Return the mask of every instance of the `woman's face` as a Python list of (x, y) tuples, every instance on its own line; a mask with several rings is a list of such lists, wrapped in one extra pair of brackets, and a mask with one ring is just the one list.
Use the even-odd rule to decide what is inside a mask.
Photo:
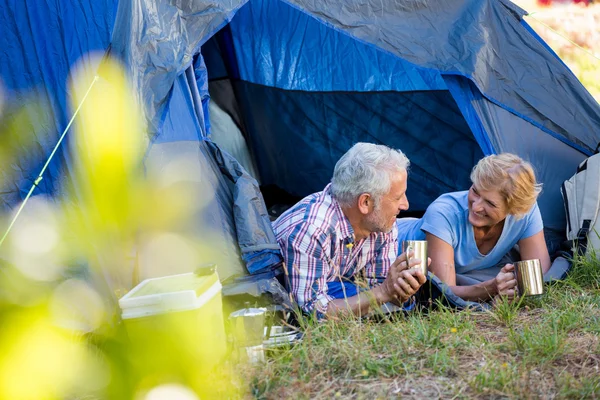
[(469, 190), (468, 196), (469, 218), (469, 222), (475, 227), (492, 227), (505, 219), (507, 215), (506, 204), (505, 200), (498, 190), (483, 191), (479, 189), (474, 183)]

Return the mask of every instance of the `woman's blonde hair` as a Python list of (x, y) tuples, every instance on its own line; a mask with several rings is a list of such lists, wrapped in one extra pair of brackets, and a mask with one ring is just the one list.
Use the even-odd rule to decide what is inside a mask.
[(473, 169), (470, 177), (472, 182), (480, 189), (484, 191), (498, 190), (505, 200), (508, 214), (521, 218), (528, 212), (535, 203), (542, 188), (542, 184), (537, 183), (533, 168), (530, 163), (511, 153), (503, 153), (498, 155), (493, 155), (487, 156), (480, 160)]

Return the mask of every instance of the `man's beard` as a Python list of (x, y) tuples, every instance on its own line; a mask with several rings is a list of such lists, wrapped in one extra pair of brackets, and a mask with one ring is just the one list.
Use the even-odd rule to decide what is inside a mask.
[(371, 232), (380, 232), (387, 233), (391, 231), (393, 227), (393, 225), (388, 226), (388, 221), (386, 221), (382, 212), (378, 204), (376, 204), (374, 208), (372, 213), (367, 216), (365, 222), (366, 228)]

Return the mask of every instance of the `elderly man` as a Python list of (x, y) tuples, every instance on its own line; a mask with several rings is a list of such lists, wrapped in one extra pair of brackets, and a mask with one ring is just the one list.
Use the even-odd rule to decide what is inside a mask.
[[(408, 266), (405, 253), (397, 258), (398, 243), (397, 239), (396, 216), (402, 210), (407, 210), (409, 204), (406, 196), (408, 159), (402, 152), (380, 145), (358, 142), (336, 164), (331, 183), (322, 191), (306, 197), (279, 217), (273, 224), (278, 243), (282, 251), (288, 274), (290, 291), (304, 313), (316, 313), (318, 317), (330, 316), (346, 312), (362, 315), (368, 314), (371, 305), (379, 305), (392, 301), (400, 304), (410, 298), (427, 279), (418, 269), (408, 269), (418, 264), (420, 260), (411, 260)], [(365, 275), (367, 285), (359, 286), (359, 274)]]

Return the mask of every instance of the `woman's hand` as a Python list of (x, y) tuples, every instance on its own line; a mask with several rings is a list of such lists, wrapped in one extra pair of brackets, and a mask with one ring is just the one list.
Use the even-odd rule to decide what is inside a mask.
[(517, 284), (516, 278), (514, 272), (514, 264), (506, 264), (496, 276), (495, 281), (498, 296), (507, 297), (510, 301), (518, 295), (516, 288)]

